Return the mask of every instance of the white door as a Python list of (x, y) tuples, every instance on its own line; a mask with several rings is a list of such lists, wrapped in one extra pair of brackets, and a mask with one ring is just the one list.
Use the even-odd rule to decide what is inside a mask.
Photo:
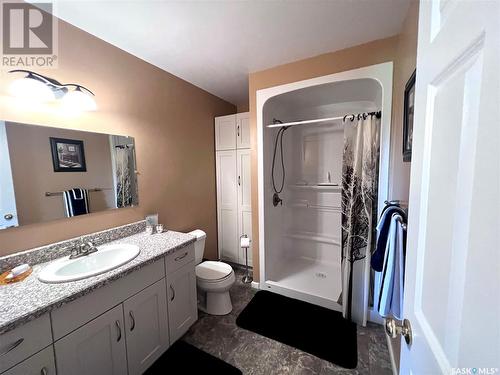
[(236, 149), (237, 141), (236, 115), (229, 115), (215, 118), (215, 144), (216, 150), (227, 150)]
[[(251, 205), (251, 151), (248, 149), (237, 151), (237, 162), (238, 184), (238, 229), (239, 237), (245, 234), (251, 239), (252, 237), (252, 222), (251, 218), (252, 214)], [(241, 249), (238, 242), (239, 255), (239, 259), (238, 263), (245, 264), (245, 254), (243, 249)], [(251, 246), (248, 250), (249, 265), (252, 266), (252, 249)]]
[(237, 208), (238, 208), (237, 191), (238, 187), (237, 182), (237, 156), (235, 149), (230, 151), (220, 151), (216, 152), (217, 191), (218, 233), (218, 239), (219, 255), (221, 259), (238, 262), (238, 217)]
[(5, 123), (4, 121), (0, 121), (0, 229), (4, 229), (10, 227), (18, 226), (18, 221), (15, 197), (11, 167)]
[(55, 344), (55, 350), (57, 374), (88, 375), (104, 374), (113, 375), (120, 375), (127, 374), (127, 363), (122, 305), (121, 304), (112, 309), (59, 340)]
[(237, 129), (237, 149), (246, 149), (250, 148), (250, 126), (249, 113), (248, 112), (244, 113), (240, 113), (236, 115)]
[(168, 314), (169, 318), (170, 341), (172, 344), (186, 333), (189, 328), (197, 319), (197, 305), (196, 282), (196, 277), (195, 273), (194, 262), (190, 262), (172, 274), (167, 275)]
[(409, 346), (402, 340), (400, 374), (499, 374), (500, 362), (500, 247), (499, 243), (500, 185), (500, 1), (466, 1), (450, 0), (445, 1), (420, 1), (420, 9), (415, 114), (410, 194), (405, 288), (404, 315), (411, 323), (413, 342)]
[(154, 363), (169, 346), (168, 316), (167, 309), (167, 300), (165, 279), (162, 279), (127, 300), (123, 304), (124, 310), (128, 365), (129, 371), (129, 375), (141, 374)]

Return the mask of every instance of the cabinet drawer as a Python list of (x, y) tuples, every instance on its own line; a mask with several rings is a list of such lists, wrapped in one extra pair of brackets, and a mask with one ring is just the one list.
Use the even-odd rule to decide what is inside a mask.
[(51, 345), (29, 358), (20, 363), (3, 374), (4, 375), (55, 375), (56, 373), (55, 367), (54, 352), (53, 346)]
[(35, 353), (46, 347), (52, 343), (52, 337), (49, 314), (46, 314), (38, 318), (0, 336), (0, 373), (19, 363)]
[(190, 245), (183, 248), (179, 249), (173, 253), (169, 254), (165, 259), (167, 273), (172, 273), (176, 271), (182, 267), (195, 259), (194, 244), (190, 244)]
[(107, 285), (97, 289), (90, 293), (51, 312), (52, 320), (52, 327), (54, 334), (54, 339), (57, 340), (112, 308), (143, 289), (161, 279), (165, 277), (165, 268), (163, 262), (163, 258), (155, 262), (129, 274)]

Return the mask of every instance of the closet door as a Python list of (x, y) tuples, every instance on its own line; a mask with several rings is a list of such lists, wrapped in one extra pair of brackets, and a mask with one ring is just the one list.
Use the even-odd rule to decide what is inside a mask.
[[(251, 149), (237, 150), (238, 192), (238, 245), (239, 259), (238, 263), (245, 264), (245, 251), (239, 247), (239, 237), (245, 234), (251, 239), (252, 237), (252, 222), (251, 199)], [(252, 249), (251, 246), (248, 250), (249, 265), (252, 265)]]
[(216, 158), (217, 184), (217, 202), (218, 224), (218, 239), (219, 255), (221, 259), (238, 262), (238, 211), (237, 170), (236, 149), (229, 151), (216, 151)]
[(247, 112), (245, 113), (240, 113), (236, 115), (237, 133), (237, 149), (250, 149), (250, 130), (249, 113)]
[(216, 150), (229, 150), (237, 148), (237, 136), (236, 115), (229, 115), (215, 118), (215, 144)]

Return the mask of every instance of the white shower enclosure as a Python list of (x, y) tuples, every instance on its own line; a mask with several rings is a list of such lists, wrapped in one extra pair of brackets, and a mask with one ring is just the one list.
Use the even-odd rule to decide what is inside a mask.
[[(257, 92), (258, 163), (260, 288), (336, 310), (341, 310), (340, 299), (342, 291), (341, 274), (341, 216), (342, 163), (344, 139), (343, 128), (343, 115), (381, 111), (379, 184), (378, 195), (379, 212), (388, 196), (391, 109), (392, 95), (392, 62), (376, 65), (261, 90)], [(357, 262), (354, 267), (353, 318), (365, 325), (370, 313), (370, 257)], [(283, 156), (285, 175), (283, 191), (279, 195), (283, 202), (276, 206), (272, 205), (274, 192), (271, 174), (276, 137), (280, 127), (272, 127), (276, 120), (286, 123), (304, 121), (290, 126), (283, 133)], [(278, 143), (274, 168), (275, 184), (279, 188), (282, 181), (281, 149)]]

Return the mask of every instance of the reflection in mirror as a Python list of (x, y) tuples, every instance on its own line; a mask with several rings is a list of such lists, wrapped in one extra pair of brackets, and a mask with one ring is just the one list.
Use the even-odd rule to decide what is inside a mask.
[(134, 138), (130, 137), (0, 121), (0, 229), (11, 227), (88, 214), (114, 208), (120, 208), (138, 205), (138, 188), (137, 183)]

